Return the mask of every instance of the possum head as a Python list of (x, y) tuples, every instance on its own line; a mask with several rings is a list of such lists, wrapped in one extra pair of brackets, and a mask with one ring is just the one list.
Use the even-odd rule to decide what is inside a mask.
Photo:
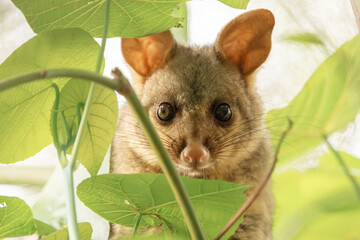
[[(274, 24), (274, 17), (268, 10), (260, 9), (242, 14), (228, 23), (219, 35), (214, 45), (202, 47), (184, 46), (176, 43), (169, 31), (142, 38), (128, 38), (122, 39), (122, 50), (124, 58), (134, 71), (134, 84), (141, 101), (158, 132), (176, 167), (181, 174), (193, 177), (216, 178), (222, 179), (243, 160), (250, 157), (264, 137), (265, 128), (263, 122), (261, 102), (254, 90), (253, 73), (266, 59), (271, 49), (271, 35)], [(145, 148), (135, 150), (144, 163), (156, 167), (160, 166), (154, 158), (147, 157), (153, 155), (152, 149)], [(144, 138), (137, 135), (132, 141), (144, 142)]]

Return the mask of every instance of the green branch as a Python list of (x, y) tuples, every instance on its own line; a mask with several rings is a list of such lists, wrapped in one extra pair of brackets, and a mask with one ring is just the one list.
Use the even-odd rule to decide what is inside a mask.
[(349, 179), (353, 186), (359, 200), (360, 202), (360, 189), (359, 185), (355, 179), (351, 174), (345, 162), (341, 156), (330, 143), (328, 140), (328, 139), (327, 135), (324, 135), (323, 137), (326, 144), (330, 150), (334, 155), (343, 169), (344, 171), (344, 172)]
[(18, 85), (43, 79), (59, 78), (63, 77), (76, 78), (98, 83), (110, 88), (121, 92), (124, 87), (122, 82), (117, 82), (113, 80), (115, 79), (108, 78), (96, 73), (84, 70), (76, 69), (45, 69), (36, 71), (11, 77), (6, 79), (0, 80), (0, 92), (7, 89)]

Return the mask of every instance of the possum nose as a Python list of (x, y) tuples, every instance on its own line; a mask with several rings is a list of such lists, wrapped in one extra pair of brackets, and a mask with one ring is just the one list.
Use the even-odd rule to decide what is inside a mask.
[(188, 165), (195, 168), (204, 164), (208, 161), (209, 157), (209, 151), (201, 142), (197, 141), (190, 141), (187, 145), (183, 150), (181, 154), (181, 157), (184, 162)]

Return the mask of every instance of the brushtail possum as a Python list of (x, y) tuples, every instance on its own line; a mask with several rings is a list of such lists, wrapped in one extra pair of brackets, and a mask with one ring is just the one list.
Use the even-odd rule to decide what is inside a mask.
[[(263, 119), (262, 104), (254, 88), (255, 74), (256, 70), (268, 57), (271, 47), (271, 36), (275, 21), (272, 13), (264, 9), (257, 9), (240, 15), (227, 24), (218, 36), (214, 45), (200, 47), (177, 44), (169, 31), (141, 38), (123, 38), (121, 44), (123, 56), (133, 71), (133, 82), (137, 95), (148, 114), (179, 173), (185, 176), (208, 179), (218, 179), (243, 184), (258, 186), (270, 169), (270, 159), (272, 155), (272, 148)], [(127, 106), (121, 112), (111, 150), (111, 173), (162, 173), (157, 159), (134, 117)], [(273, 207), (273, 199), (270, 182), (246, 213), (244, 219), (231, 239), (252, 239), (259, 240), (272, 238), (271, 230)], [(111, 228), (110, 239), (117, 239), (122, 233), (123, 227), (114, 224)], [(250, 195), (253, 188), (247, 190), (246, 195)]]

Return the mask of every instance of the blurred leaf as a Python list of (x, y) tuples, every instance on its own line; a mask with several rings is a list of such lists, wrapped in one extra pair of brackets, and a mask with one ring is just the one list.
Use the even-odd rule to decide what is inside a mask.
[[(36, 34), (45, 31), (58, 28), (70, 28), (79, 27), (90, 33), (94, 37), (102, 37), (104, 17), (106, 1), (102, 0), (54, 0), (50, 1), (46, 0), (31, 1), (23, 0), (12, 0), (13, 3), (22, 11), (31, 27)], [(173, 11), (180, 3), (186, 0), (133, 0), (129, 1), (115, 0), (111, 0), (109, 27), (108, 37), (139, 37), (149, 35), (167, 30), (176, 25), (182, 19), (172, 16)]]
[(231, 7), (241, 9), (246, 9), (247, 6), (250, 0), (217, 0)]
[(284, 40), (288, 41), (301, 43), (306, 44), (324, 45), (323, 41), (316, 35), (312, 33), (297, 33), (299, 34), (294, 34), (284, 37)]
[[(320, 167), (322, 171), (327, 171), (343, 173), (343, 171), (338, 161), (331, 152), (330, 154), (323, 155), (320, 159)], [(338, 153), (340, 154), (350, 171), (352, 169), (356, 170), (360, 170), (360, 159), (357, 158), (351, 155), (344, 152), (339, 151)]]
[(348, 123), (354, 120), (360, 108), (360, 36), (358, 35), (350, 41), (341, 46), (337, 51), (321, 64), (305, 85), (302, 90), (287, 107), (277, 110), (273, 110), (268, 113), (266, 118), (268, 126), (275, 144), (277, 139), (286, 128), (288, 123), (287, 118), (290, 118), (295, 123), (285, 142), (279, 154), (279, 161), (283, 162), (293, 160), (307, 152), (323, 142), (323, 136), (331, 134), (346, 127)]
[[(49, 123), (51, 110), (55, 97), (54, 91), (51, 84), (56, 83), (61, 87), (66, 83), (67, 79), (60, 79), (44, 80), (21, 85), (7, 90), (0, 93), (0, 163), (12, 163), (21, 161), (35, 154), (52, 142)], [(93, 70), (95, 67), (99, 46), (89, 34), (79, 29), (67, 29), (63, 30), (56, 30), (40, 34), (31, 39), (16, 50), (0, 65), (0, 80), (13, 76), (37, 70), (48, 68), (73, 68)]]
[(0, 196), (0, 238), (16, 237), (28, 235), (35, 233), (36, 229), (32, 213), (30, 208), (22, 199), (15, 197)]
[[(183, 239), (190, 239), (181, 211), (167, 182), (163, 174), (106, 174), (87, 179), (80, 183), (77, 189), (77, 194), (79, 198), (85, 205), (104, 218), (109, 221), (129, 227), (133, 227), (139, 213), (143, 214), (139, 228), (162, 225), (164, 230), (168, 232), (170, 228), (176, 236), (180, 236)], [(184, 184), (191, 199), (200, 222), (204, 229), (208, 239), (214, 239), (226, 223), (237, 211), (246, 200), (245, 196), (242, 192), (249, 187), (232, 183), (220, 181), (213, 181), (198, 179), (193, 179), (182, 177)], [(228, 238), (233, 234), (237, 227), (235, 225), (227, 234), (224, 239)]]
[[(284, 239), (289, 240), (295, 239), (300, 240), (316, 239), (321, 240), (356, 239), (360, 239), (360, 230), (359, 226), (360, 218), (360, 203), (353, 188), (348, 179), (343, 172), (328, 171), (327, 167), (320, 166), (319, 168), (302, 173), (293, 170), (280, 174), (274, 175), (273, 180), (273, 186), (275, 197), (277, 207), (275, 211), (274, 224), (274, 239), (280, 240)], [(360, 177), (356, 179), (360, 184)], [(336, 161), (334, 158), (330, 161)], [(325, 157), (330, 159), (330, 156)]]
[(39, 236), (48, 235), (56, 231), (56, 227), (55, 229), (54, 227), (39, 220), (36, 220), (35, 218), (36, 229)]
[[(91, 240), (91, 237), (93, 230), (90, 224), (91, 223), (84, 222), (86, 223), (80, 223), (78, 224), (80, 235), (80, 239), (83, 240)], [(69, 240), (68, 232), (68, 228), (63, 228), (51, 234), (44, 238), (42, 239), (45, 240)]]
[[(88, 119), (87, 125), (79, 153), (78, 159), (87, 169), (92, 176), (96, 175), (101, 165), (105, 155), (108, 149), (114, 134), (118, 115), (118, 105), (116, 95), (114, 91), (105, 87), (96, 84), (94, 98)], [(78, 80), (70, 80), (63, 88), (61, 92), (58, 117), (58, 128), (59, 136), (67, 137), (64, 123), (61, 112), (63, 113), (67, 122), (75, 137), (77, 132), (79, 119), (77, 113), (79, 102), (83, 107), (86, 101), (90, 85), (90, 82)], [(67, 152), (70, 154), (72, 149), (71, 147)]]

